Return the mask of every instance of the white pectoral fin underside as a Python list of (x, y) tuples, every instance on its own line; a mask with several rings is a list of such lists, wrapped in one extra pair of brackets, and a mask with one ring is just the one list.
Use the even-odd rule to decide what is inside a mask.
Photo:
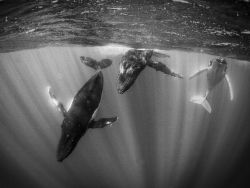
[(197, 76), (207, 71), (208, 69), (208, 67), (204, 68), (195, 73), (188, 78), (191, 79), (192, 79)]
[(234, 97), (232, 86), (228, 75), (226, 73), (225, 78), (229, 89), (230, 95), (230, 100), (232, 101)]
[(65, 117), (67, 112), (63, 104), (59, 101), (57, 99), (55, 95), (52, 91), (50, 86), (48, 86), (47, 89), (49, 96), (51, 102), (56, 106), (58, 111)]
[(68, 102), (66, 106), (66, 109), (68, 112), (71, 107), (74, 100), (74, 98), (71, 98)]
[(47, 89), (48, 94), (49, 94), (50, 100), (56, 107), (59, 103), (59, 102), (56, 98), (53, 92), (52, 91), (50, 86), (48, 86)]

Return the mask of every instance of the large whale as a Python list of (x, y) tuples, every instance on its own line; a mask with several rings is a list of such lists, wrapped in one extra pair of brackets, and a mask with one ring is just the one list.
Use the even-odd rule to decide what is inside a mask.
[(57, 150), (57, 160), (62, 161), (71, 154), (81, 137), (85, 134), (88, 129), (97, 128), (101, 128), (112, 125), (117, 119), (117, 117), (103, 118), (96, 120), (94, 118), (100, 102), (103, 88), (103, 75), (101, 71), (98, 71), (95, 75), (90, 78), (77, 93), (74, 97), (71, 107), (67, 110), (65, 109), (63, 104), (57, 100), (55, 96), (49, 87), (49, 94), (52, 101), (56, 104), (57, 108), (62, 114), (64, 117), (61, 127), (62, 131)]
[(210, 114), (212, 110), (210, 105), (208, 101), (207, 102), (207, 98), (209, 94), (215, 87), (219, 83), (223, 80), (225, 80), (228, 86), (230, 93), (230, 99), (233, 100), (233, 92), (230, 80), (228, 74), (226, 74), (227, 70), (227, 63), (225, 59), (223, 58), (213, 58), (209, 63), (208, 67), (204, 67), (206, 68), (200, 70), (191, 76), (190, 77), (189, 79), (192, 79), (203, 73), (206, 73), (208, 87), (206, 92), (204, 96), (193, 96), (190, 101), (194, 103), (202, 105)]
[(153, 55), (154, 56), (159, 57), (169, 57), (168, 55), (162, 54), (157, 52), (153, 50), (148, 50), (132, 49), (128, 51), (127, 51), (124, 56), (123, 56), (119, 65), (118, 84), (118, 93), (122, 94), (125, 92), (132, 86), (142, 70), (147, 66), (148, 66), (155, 69), (156, 71), (160, 71), (164, 73), (175, 77), (182, 78), (183, 78), (181, 75), (174, 72), (164, 64), (160, 62), (152, 60)]

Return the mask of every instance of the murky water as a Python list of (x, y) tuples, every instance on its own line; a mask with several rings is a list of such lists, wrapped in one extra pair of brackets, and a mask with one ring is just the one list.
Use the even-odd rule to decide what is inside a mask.
[[(1, 0), (0, 5), (0, 165), (0, 187), (61, 187), (97, 187), (176, 188), (222, 188), (249, 187), (250, 130), (249, 126), (250, 94), (249, 33), (250, 29), (249, 16), (249, 1), (199, 1), (195, 0), (151, 1), (59, 1), (13, 1)], [(61, 132), (61, 125), (63, 118), (49, 99), (46, 86), (51, 86), (59, 100), (67, 106), (80, 87), (96, 72), (81, 63), (80, 56), (92, 57), (97, 60), (108, 58), (113, 61), (112, 66), (103, 70), (104, 78), (104, 89), (97, 117), (118, 116), (119, 120), (111, 127), (89, 130), (81, 139), (73, 153), (62, 163), (56, 162), (56, 151)], [(123, 96), (117, 93), (117, 77), (121, 58), (127, 50), (134, 47), (159, 49), (171, 57), (157, 59), (185, 77), (183, 80), (162, 74), (148, 67), (141, 73), (133, 86)], [(191, 96), (205, 93), (207, 87), (204, 75), (192, 80), (187, 79), (191, 74), (207, 65), (212, 58), (220, 56), (226, 58), (228, 65), (228, 71), (234, 94), (234, 100), (230, 101), (229, 91), (225, 82), (220, 83), (212, 92), (208, 99), (212, 108), (212, 114), (208, 113), (200, 106), (190, 102)]]

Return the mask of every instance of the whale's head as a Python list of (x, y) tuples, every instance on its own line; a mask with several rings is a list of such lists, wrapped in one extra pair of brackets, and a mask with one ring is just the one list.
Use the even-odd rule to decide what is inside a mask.
[(145, 57), (146, 57), (144, 53), (139, 53), (136, 51), (128, 51), (132, 53), (129, 53), (125, 54), (125, 55), (122, 59), (119, 66), (118, 82), (117, 91), (118, 89), (118, 93), (122, 94), (128, 90), (133, 84), (140, 73), (145, 67), (146, 65), (146, 61)]
[(215, 58), (211, 60), (210, 61), (209, 66), (213, 69), (219, 71), (221, 71), (225, 73), (227, 69), (227, 63), (225, 59), (220, 57), (221, 58)]
[(82, 135), (82, 130), (79, 123), (77, 123), (74, 119), (66, 117), (63, 121), (62, 126), (62, 131), (57, 150), (57, 161), (61, 162), (72, 153)]
[(121, 63), (120, 66), (118, 78), (118, 89), (117, 87), (118, 93), (122, 94), (128, 90), (133, 84), (141, 71), (145, 68), (145, 65), (141, 64), (139, 64), (131, 62), (127, 61), (129, 62)]

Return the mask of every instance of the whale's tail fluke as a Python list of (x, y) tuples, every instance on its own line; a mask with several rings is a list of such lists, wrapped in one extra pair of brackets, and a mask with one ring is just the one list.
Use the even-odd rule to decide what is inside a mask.
[(99, 62), (94, 59), (93, 59), (89, 57), (81, 56), (80, 59), (82, 63), (94, 69), (94, 70), (98, 70), (103, 69), (108, 67), (112, 64), (112, 60), (108, 59), (103, 59), (100, 61)]
[(190, 100), (191, 102), (202, 105), (210, 114), (212, 110), (210, 105), (206, 98), (206, 95), (205, 97), (203, 96), (193, 96)]

